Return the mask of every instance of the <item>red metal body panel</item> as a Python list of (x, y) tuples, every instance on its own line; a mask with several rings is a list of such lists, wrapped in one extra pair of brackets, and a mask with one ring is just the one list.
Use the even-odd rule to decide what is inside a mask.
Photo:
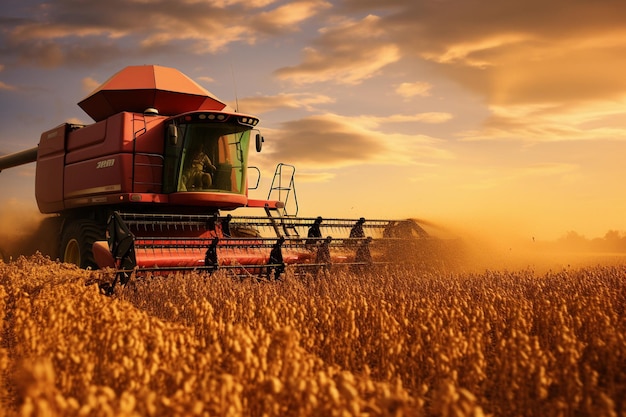
[(195, 192), (183, 192), (179, 193), (173, 193), (169, 195), (169, 200), (171, 204), (186, 206), (195, 206), (202, 205), (211, 206), (219, 208), (233, 208), (246, 206), (248, 200), (246, 195), (229, 193)]
[[(163, 121), (167, 118), (162, 116), (145, 116), (141, 114), (123, 112), (102, 121), (72, 132), (68, 135), (66, 163), (69, 164), (123, 152), (130, 153), (134, 151), (138, 153), (146, 153), (163, 154), (163, 148), (164, 132)], [(133, 143), (135, 136), (137, 140)]]
[(64, 198), (68, 199), (93, 195), (119, 193), (127, 193), (132, 192), (132, 154), (119, 154), (117, 155), (110, 155), (104, 160), (97, 158), (71, 164), (68, 164), (65, 169), (64, 192)]
[(271, 200), (248, 199), (247, 206), (247, 207), (254, 208), (262, 208), (277, 209), (282, 208), (284, 207), (284, 203), (280, 201), (272, 200)]
[[(61, 154), (60, 156), (51, 156), (41, 157), (38, 161), (35, 181), (36, 193), (36, 200), (40, 212), (46, 214), (59, 212), (64, 209), (63, 196), (63, 158)], [(44, 175), (40, 174), (45, 171)]]
[[(201, 267), (205, 266), (205, 257), (206, 249), (199, 248), (195, 248), (178, 247), (178, 248), (157, 249), (147, 248), (135, 248), (135, 254), (138, 268), (148, 268), (157, 267), (165, 269), (175, 267)], [(262, 266), (267, 265), (269, 260), (269, 252), (263, 253), (258, 251), (253, 248), (220, 248), (218, 245), (217, 253), (220, 260), (220, 266), (255, 265)], [(283, 261), (287, 264), (301, 264), (314, 262), (312, 254), (303, 252), (285, 250), (283, 253)]]
[(74, 153), (74, 155), (70, 156), (70, 163), (72, 156), (76, 161), (81, 159), (80, 153), (75, 152), (85, 148), (92, 148), (100, 144), (105, 141), (108, 121), (106, 120), (89, 125), (68, 134), (65, 146), (68, 153)]
[(37, 202), (39, 209), (42, 213), (53, 213), (61, 211), (64, 207), (63, 200), (63, 181), (64, 177), (65, 143), (66, 132), (70, 129), (68, 124), (63, 124), (42, 134), (39, 142), (37, 160), (35, 183), (35, 193)]
[(165, 205), (169, 203), (168, 195), (164, 194), (136, 193), (113, 193), (109, 194), (94, 195), (87, 197), (79, 197), (66, 199), (64, 203), (65, 210), (66, 209), (89, 206), (104, 205), (115, 205), (131, 203), (138, 204), (156, 204)]
[(96, 264), (101, 268), (115, 268), (115, 261), (109, 249), (108, 245), (106, 241), (97, 241), (93, 243), (92, 251)]

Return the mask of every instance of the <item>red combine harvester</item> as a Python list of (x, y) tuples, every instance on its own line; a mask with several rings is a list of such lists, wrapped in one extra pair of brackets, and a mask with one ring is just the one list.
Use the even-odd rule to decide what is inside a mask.
[[(251, 140), (259, 152), (264, 141), (257, 129), (258, 118), (235, 111), (176, 69), (158, 66), (129, 66), (117, 73), (78, 104), (96, 122), (89, 125), (64, 123), (42, 134), (38, 147), (0, 157), (0, 170), (36, 161), (35, 192), (41, 213), (56, 214), (59, 219), (59, 259), (86, 268), (115, 268), (121, 281), (127, 280), (129, 271), (198, 270), (234, 269), (237, 273), (278, 277), (288, 264), (307, 269), (327, 268), (337, 264), (357, 267), (390, 260), (390, 252), (406, 245), (406, 240), (423, 242), (432, 240), (415, 221), (298, 218), (293, 176), (295, 167), (278, 164), (267, 200), (248, 198), (249, 147)], [(222, 214), (242, 207), (258, 208), (263, 216), (236, 216)], [(297, 213), (289, 215), (286, 209), (289, 198)]]

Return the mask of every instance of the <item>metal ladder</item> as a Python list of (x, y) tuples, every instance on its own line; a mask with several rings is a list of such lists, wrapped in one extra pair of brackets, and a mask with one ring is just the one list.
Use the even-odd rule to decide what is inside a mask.
[[(298, 205), (294, 179), (295, 175), (295, 166), (282, 163), (279, 163), (276, 168), (268, 195), (267, 200), (274, 200), (281, 201), (284, 206), (280, 215), (286, 217), (295, 217), (298, 213)], [(295, 209), (293, 214), (288, 213), (288, 207), (292, 207)], [(291, 196), (294, 200), (289, 200)]]
[[(268, 195), (267, 200), (275, 200), (283, 203), (283, 208), (273, 209), (266, 208), (266, 212), (271, 221), (278, 236), (299, 237), (298, 232), (293, 224), (287, 223), (283, 221), (283, 217), (295, 217), (298, 212), (298, 205), (294, 179), (295, 175), (295, 166), (282, 163), (279, 163), (276, 168)], [(295, 209), (293, 215), (288, 212), (289, 206)], [(277, 216), (272, 215), (275, 211)], [(282, 228), (282, 233), (279, 229)]]

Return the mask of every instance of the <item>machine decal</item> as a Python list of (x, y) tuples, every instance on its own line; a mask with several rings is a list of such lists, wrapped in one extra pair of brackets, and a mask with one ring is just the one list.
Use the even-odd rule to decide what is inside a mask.
[(111, 158), (111, 159), (102, 160), (97, 162), (96, 167), (96, 169), (101, 169), (106, 168), (113, 167), (115, 163), (115, 159)]

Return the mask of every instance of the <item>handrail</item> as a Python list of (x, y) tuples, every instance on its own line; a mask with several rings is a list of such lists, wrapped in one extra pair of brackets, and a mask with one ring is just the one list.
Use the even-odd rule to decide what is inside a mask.
[[(135, 152), (133, 159), (134, 160), (133, 167), (133, 190), (135, 185), (142, 185), (157, 186), (161, 187), (162, 185), (161, 181), (154, 182), (136, 181), (134, 173), (136, 167), (148, 167), (164, 169), (165, 162), (164, 160), (164, 156), (160, 154), (143, 152)], [(154, 158), (158, 159), (160, 163), (147, 163), (137, 162), (137, 156), (142, 156), (150, 158)]]
[(248, 166), (248, 171), (254, 170), (257, 171), (258, 174), (257, 179), (255, 186), (252, 187), (248, 186), (248, 190), (256, 190), (258, 187), (260, 182), (261, 176), (261, 172), (259, 168), (255, 166)]

